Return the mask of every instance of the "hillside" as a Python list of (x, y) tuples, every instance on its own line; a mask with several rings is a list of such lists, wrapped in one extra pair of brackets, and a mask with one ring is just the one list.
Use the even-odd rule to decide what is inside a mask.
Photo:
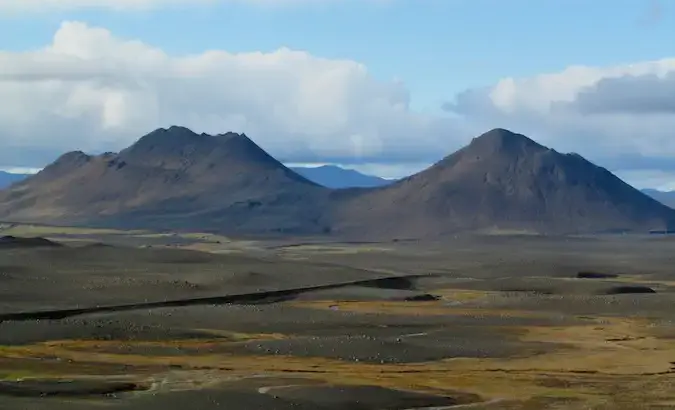
[(122, 227), (145, 227), (225, 230), (235, 232), (319, 232), (323, 230), (315, 206), (321, 203), (328, 190), (311, 182), (282, 165), (244, 135), (232, 133), (218, 135), (196, 134), (182, 126), (155, 130), (121, 152), (92, 156), (79, 152), (67, 153), (36, 175), (0, 194), (0, 219), (18, 221), (75, 224), (92, 224)]
[(481, 230), (532, 231), (546, 233), (565, 233), (662, 230), (665, 225), (675, 226), (675, 211), (661, 204), (625, 183), (605, 169), (595, 165), (576, 154), (562, 154), (547, 148), (522, 135), (501, 129), (495, 129), (475, 139), (467, 146), (424, 171), (383, 188), (357, 192), (345, 198), (335, 218), (340, 223), (334, 226), (334, 231), (357, 236), (370, 235), (381, 237), (431, 237), (466, 230)]
[(317, 185), (282, 165), (244, 135), (232, 133), (217, 135), (196, 134), (186, 128), (173, 127), (154, 131), (121, 152), (92, 156), (77, 151), (66, 154), (37, 174), (0, 193), (0, 220), (136, 228), (206, 230), (237, 234), (290, 234), (305, 235), (326, 234), (361, 239), (432, 238), (464, 231), (526, 231), (555, 234), (644, 231), (675, 228), (675, 212), (625, 183), (605, 169), (593, 164), (576, 154), (562, 154), (538, 144), (527, 137), (501, 129), (495, 129), (475, 139), (467, 146), (420, 173), (383, 187), (333, 190)]

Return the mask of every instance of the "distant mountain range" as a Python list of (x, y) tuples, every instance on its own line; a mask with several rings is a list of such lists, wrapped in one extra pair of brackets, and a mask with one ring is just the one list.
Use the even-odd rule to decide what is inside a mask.
[[(370, 175), (364, 174), (354, 170), (332, 165), (325, 165), (316, 167), (291, 167), (290, 169), (310, 180), (320, 185), (330, 188), (341, 189), (341, 188), (374, 187), (386, 185), (394, 181)], [(8, 188), (12, 183), (25, 179), (31, 174), (19, 174), (0, 171), (0, 189)]]
[(17, 174), (0, 171), (0, 189), (4, 189), (4, 188), (8, 187), (15, 182), (17, 182), (27, 177), (29, 175), (21, 174)]
[(342, 168), (342, 167), (330, 165), (315, 167), (292, 167), (291, 169), (299, 174), (312, 181), (326, 187), (335, 189), (361, 187), (365, 188), (383, 186), (392, 183), (393, 181), (361, 173), (355, 170)]
[(229, 133), (217, 135), (197, 134), (186, 128), (174, 126), (149, 133), (121, 152), (93, 156), (80, 152), (67, 153), (39, 173), (0, 192), (0, 220), (136, 228), (205, 230), (236, 234), (332, 235), (357, 239), (431, 238), (463, 232), (512, 230), (555, 234), (617, 232), (675, 229), (675, 211), (630, 186), (605, 169), (595, 165), (576, 154), (562, 154), (545, 147), (522, 135), (497, 128), (476, 138), (468, 145), (421, 172), (390, 184), (373, 188), (333, 189), (321, 184), (336, 186), (335, 180), (318, 183), (284, 166), (243, 134)]
[(666, 205), (672, 208), (675, 208), (675, 191), (662, 191), (654, 189), (643, 189), (642, 192), (649, 196)]

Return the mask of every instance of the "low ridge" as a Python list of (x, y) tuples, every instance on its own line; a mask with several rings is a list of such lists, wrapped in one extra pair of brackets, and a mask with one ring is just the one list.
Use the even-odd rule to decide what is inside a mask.
[(284, 166), (243, 134), (229, 133), (217, 135), (197, 134), (183, 126), (152, 131), (122, 152), (91, 156), (78, 152), (65, 154), (38, 174), (0, 193), (0, 219), (21, 222), (88, 224), (126, 228), (206, 229), (232, 233), (334, 234), (362, 238), (428, 238), (465, 231), (513, 230), (555, 234), (630, 231), (647, 232), (651, 229), (675, 229), (675, 212), (633, 188), (606, 170), (593, 164), (576, 154), (562, 154), (541, 145), (526, 136), (503, 129), (494, 129), (472, 140), (470, 144), (419, 173), (386, 186), (368, 189), (331, 190), (315, 184)]

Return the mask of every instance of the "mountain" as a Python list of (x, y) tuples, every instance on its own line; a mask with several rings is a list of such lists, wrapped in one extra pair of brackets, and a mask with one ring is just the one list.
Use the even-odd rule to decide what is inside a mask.
[(386, 186), (332, 190), (314, 183), (278, 162), (243, 134), (230, 133), (218, 135), (196, 134), (186, 128), (172, 127), (153, 131), (122, 152), (90, 156), (78, 151), (65, 154), (39, 173), (0, 192), (0, 220), (137, 228), (203, 230), (240, 234), (327, 234), (356, 239), (432, 238), (464, 231), (514, 230), (556, 234), (662, 230), (675, 228), (675, 211), (633, 188), (606, 170), (593, 164), (576, 154), (562, 154), (547, 148), (522, 135), (501, 129), (489, 131), (422, 172)]
[(595, 165), (576, 154), (562, 154), (547, 148), (522, 135), (502, 129), (495, 129), (476, 138), (467, 146), (423, 171), (388, 186), (344, 195), (333, 226), (333, 232), (360, 236), (368, 234), (379, 237), (432, 237), (460, 231), (511, 230), (556, 233), (639, 231), (675, 226), (675, 211), (665, 206), (630, 186), (605, 169)]
[(11, 173), (0, 171), (0, 189), (3, 189), (8, 187), (12, 184), (21, 180), (27, 177), (29, 175)]
[(670, 208), (675, 208), (675, 191), (662, 191), (654, 189), (643, 189), (642, 192), (667, 206), (672, 207)]
[(329, 165), (315, 167), (296, 167), (290, 168), (295, 172), (316, 183), (325, 187), (337, 189), (358, 187), (365, 188), (382, 186), (391, 183), (391, 181), (371, 175), (367, 175), (354, 170), (342, 168), (337, 166)]
[(328, 195), (328, 190), (295, 173), (270, 156), (243, 134), (230, 133), (218, 135), (197, 134), (182, 126), (152, 131), (124, 151), (93, 156), (78, 152), (67, 153), (37, 174), (0, 193), (0, 220), (35, 222), (57, 222), (67, 224), (92, 224), (108, 226), (228, 230), (232, 232), (320, 232), (325, 229), (320, 220), (320, 205)]

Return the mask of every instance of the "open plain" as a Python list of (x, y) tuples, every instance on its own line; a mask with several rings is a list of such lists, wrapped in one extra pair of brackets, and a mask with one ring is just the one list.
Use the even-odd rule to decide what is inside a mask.
[(675, 409), (675, 286), (673, 240), (666, 236), (549, 237), (507, 234), (463, 235), (437, 242), (332, 243), (302, 239), (234, 239), (211, 234), (102, 230), (4, 224), (0, 244), (0, 409), (383, 409)]

